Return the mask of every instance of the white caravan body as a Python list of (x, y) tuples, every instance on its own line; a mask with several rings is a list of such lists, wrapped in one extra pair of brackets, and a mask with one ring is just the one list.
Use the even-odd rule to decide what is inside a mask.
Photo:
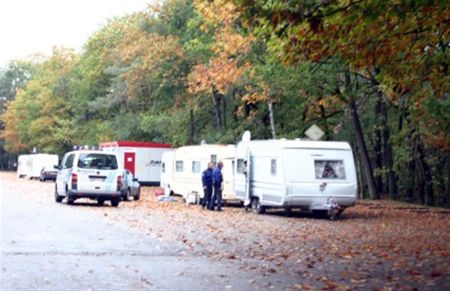
[(42, 170), (45, 167), (49, 168), (53, 168), (58, 165), (59, 161), (58, 155), (48, 154), (32, 154), (28, 155), (25, 155), (25, 159), (20, 160), (19, 156), (19, 164), (25, 160), (25, 164), (24, 171), (22, 168), (20, 174), (18, 173), (19, 176), (25, 176), (30, 179), (35, 178), (39, 178)]
[(31, 155), (20, 155), (18, 158), (17, 176), (20, 178), (22, 178), (26, 176), (27, 172), (27, 165)]
[[(222, 174), (224, 181), (224, 189), (222, 193), (223, 200), (236, 200), (237, 198), (234, 193), (232, 185), (233, 175), (235, 149), (235, 145), (223, 145), (204, 144), (200, 145), (186, 146), (175, 149), (172, 157), (168, 155), (167, 160), (164, 160), (166, 173), (165, 174), (167, 178), (172, 180), (167, 182), (165, 190), (167, 192), (180, 195), (185, 199), (190, 195), (194, 194), (201, 200), (204, 196), (201, 178), (202, 172), (206, 169), (209, 162), (217, 163), (219, 161), (223, 162)], [(167, 173), (170, 169), (172, 173)]]
[(247, 200), (257, 201), (266, 208), (270, 207), (301, 208), (305, 210), (329, 210), (333, 206), (338, 205), (343, 208), (354, 205), (357, 198), (357, 181), (354, 160), (350, 145), (345, 142), (311, 141), (292, 140), (256, 140), (240, 142), (237, 147), (235, 161), (234, 189), (237, 197), (243, 201)]
[(166, 151), (162, 153), (161, 164), (161, 181), (160, 186), (163, 188), (165, 192), (165, 196), (169, 196), (171, 192), (171, 183), (173, 179), (173, 177), (174, 151)]
[(160, 185), (161, 163), (161, 157), (163, 152), (172, 150), (170, 144), (166, 144), (151, 142), (119, 141), (115, 141), (111, 142), (100, 143), (100, 149), (105, 152), (114, 153), (117, 155), (119, 165), (133, 173), (134, 177), (137, 178), (141, 185), (150, 185), (155, 186)]

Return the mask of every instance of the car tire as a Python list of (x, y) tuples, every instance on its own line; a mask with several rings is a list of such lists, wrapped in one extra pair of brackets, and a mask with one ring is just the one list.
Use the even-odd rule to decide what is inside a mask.
[(55, 183), (55, 202), (60, 203), (61, 203), (64, 197), (59, 195), (58, 196), (57, 187)]
[(68, 190), (67, 185), (66, 188), (65, 195), (67, 198), (67, 204), (69, 205), (73, 205), (75, 200), (75, 199), (71, 194), (70, 196), (70, 192)]
[(111, 202), (111, 206), (115, 207), (119, 207), (118, 206), (120, 202), (120, 199), (112, 199)]
[(134, 200), (140, 200), (141, 189), (139, 186), (137, 193), (134, 197)]
[(125, 191), (125, 195), (123, 196), (123, 200), (125, 201), (129, 201), (131, 197), (130, 189), (128, 189)]

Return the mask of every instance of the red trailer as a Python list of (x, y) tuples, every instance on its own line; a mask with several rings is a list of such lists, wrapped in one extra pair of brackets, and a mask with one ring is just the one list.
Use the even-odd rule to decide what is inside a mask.
[(119, 141), (112, 141), (110, 142), (99, 143), (100, 149), (107, 152), (113, 152), (117, 154), (119, 161), (119, 165), (132, 172), (142, 185), (160, 185), (160, 179), (161, 157), (163, 152), (172, 150), (171, 145), (167, 144), (152, 142)]

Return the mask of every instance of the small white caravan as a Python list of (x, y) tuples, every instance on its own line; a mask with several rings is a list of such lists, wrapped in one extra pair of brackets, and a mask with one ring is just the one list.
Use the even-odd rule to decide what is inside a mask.
[(28, 155), (23, 155), (19, 156), (18, 161), (18, 177), (26, 177), (30, 179), (35, 178), (39, 178), (42, 170), (44, 167), (51, 168), (58, 165), (59, 159), (58, 155), (46, 154), (32, 154)]
[(164, 189), (165, 193), (171, 193), (180, 195), (186, 200), (194, 194), (198, 203), (204, 196), (201, 178), (202, 172), (206, 169), (209, 162), (215, 163), (221, 160), (224, 165), (222, 172), (224, 180), (223, 200), (237, 200), (232, 188), (234, 161), (235, 149), (235, 145), (224, 145), (202, 144), (203, 145), (186, 146), (175, 149), (172, 153), (164, 153), (162, 161), (162, 179), (163, 181), (161, 185)]
[(129, 170), (138, 180), (141, 185), (150, 185), (155, 186), (160, 185), (161, 161), (161, 157), (163, 152), (171, 150), (171, 145), (167, 144), (152, 142), (119, 141), (118, 141), (114, 141), (110, 142), (105, 142), (100, 144), (100, 147), (103, 151), (117, 154), (119, 165), (124, 168)]
[(237, 197), (246, 204), (251, 203), (258, 213), (262, 213), (269, 207), (284, 207), (288, 212), (293, 208), (299, 208), (310, 211), (319, 211), (333, 215), (340, 214), (346, 207), (354, 205), (357, 197), (357, 181), (353, 156), (350, 145), (345, 142), (311, 141), (297, 140), (257, 140), (251, 141), (249, 135), (237, 145), (235, 161), (234, 189)]
[(19, 155), (18, 159), (17, 176), (20, 178), (22, 178), (26, 176), (27, 172), (27, 165), (31, 155)]

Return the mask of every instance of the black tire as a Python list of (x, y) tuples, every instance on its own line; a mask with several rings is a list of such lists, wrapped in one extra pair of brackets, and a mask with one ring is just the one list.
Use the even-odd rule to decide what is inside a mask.
[(55, 182), (55, 202), (60, 203), (61, 203), (64, 197), (59, 195), (58, 196), (57, 190), (57, 186)]
[(97, 203), (99, 206), (103, 206), (105, 201), (104, 199), (97, 199)]
[(134, 200), (140, 200), (141, 189), (139, 186), (137, 193), (134, 197)]
[(66, 187), (66, 191), (65, 195), (66, 194), (65, 196), (67, 197), (67, 204), (69, 205), (73, 205), (75, 201), (75, 199), (70, 193), (68, 190), (67, 185)]
[(285, 214), (289, 216), (292, 215), (292, 208), (290, 207), (285, 207), (284, 210)]
[(120, 199), (112, 199), (111, 202), (111, 206), (115, 207), (119, 207), (118, 206), (120, 202)]
[(125, 194), (123, 196), (123, 200), (125, 201), (129, 201), (131, 197), (130, 189), (128, 188), (125, 192)]
[(254, 208), (256, 213), (259, 214), (264, 214), (266, 211), (266, 207), (261, 205), (261, 204), (258, 198), (254, 198), (253, 203), (253, 208)]

